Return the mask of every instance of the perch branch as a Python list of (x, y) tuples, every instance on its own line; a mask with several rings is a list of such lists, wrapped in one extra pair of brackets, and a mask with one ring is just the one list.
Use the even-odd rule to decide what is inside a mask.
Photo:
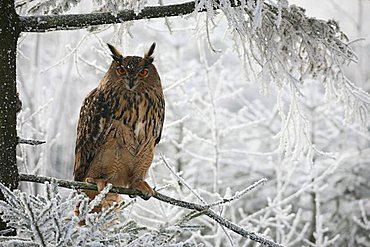
[[(144, 8), (139, 14), (135, 14), (134, 10), (122, 10), (115, 15), (109, 12), (106, 12), (83, 14), (47, 15), (27, 16), (19, 16), (20, 24), (20, 28), (22, 32), (43, 32), (61, 30), (72, 30), (90, 27), (91, 26), (109, 24), (120, 23), (128, 21), (146, 19), (161, 18), (165, 17), (182, 16), (195, 12), (195, 1), (185, 2), (185, 3), (169, 5), (155, 6), (149, 6)], [(240, 5), (240, 1), (233, 1), (231, 5), (235, 7)], [(205, 11), (205, 9), (200, 9), (199, 12)]]
[[(248, 238), (254, 241), (262, 244), (266, 246), (275, 247), (279, 247), (283, 246), (270, 240), (269, 240), (257, 233), (247, 230), (211, 211), (209, 206), (204, 206), (197, 204), (176, 199), (165, 195), (158, 192), (157, 191), (153, 197), (161, 201), (177, 206), (204, 213), (206, 215), (210, 218), (241, 236)], [(80, 182), (67, 180), (58, 179), (44, 176), (28, 174), (20, 173), (19, 177), (20, 181), (42, 183), (48, 182), (52, 183), (56, 183), (58, 186), (71, 189), (76, 189), (97, 190), (97, 186), (94, 184)], [(111, 192), (128, 195), (134, 196), (138, 196), (142, 195), (140, 192), (134, 189), (131, 189), (119, 187), (112, 187)]]

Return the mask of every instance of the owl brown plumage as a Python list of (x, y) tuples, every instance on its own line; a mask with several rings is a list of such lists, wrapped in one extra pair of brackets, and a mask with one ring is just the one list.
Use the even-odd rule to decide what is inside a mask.
[[(138, 189), (148, 198), (153, 195), (154, 191), (144, 180), (153, 159), (154, 147), (160, 141), (165, 111), (165, 103), (160, 78), (155, 67), (152, 63), (155, 42), (143, 57), (133, 56), (124, 57), (114, 46), (107, 44), (112, 53), (113, 60), (110, 67), (97, 87), (88, 94), (82, 105), (77, 130), (77, 137), (75, 153), (74, 176), (75, 181), (95, 182), (101, 191), (108, 182), (112, 185)], [(105, 207), (119, 201), (119, 196), (115, 194), (108, 194), (101, 206)], [(93, 191), (83, 191), (92, 199), (98, 194)]]

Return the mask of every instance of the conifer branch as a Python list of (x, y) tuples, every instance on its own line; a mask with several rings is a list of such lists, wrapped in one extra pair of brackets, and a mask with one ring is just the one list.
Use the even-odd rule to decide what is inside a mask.
[[(238, 225), (232, 222), (213, 212), (208, 206), (204, 206), (194, 203), (184, 201), (173, 198), (160, 193), (157, 191), (153, 197), (163, 202), (171, 204), (176, 206), (193, 210), (204, 213), (205, 215), (239, 235), (252, 240), (253, 241), (263, 244), (264, 246), (277, 247), (283, 246), (268, 239), (267, 239), (259, 234), (245, 229)], [(20, 173), (19, 177), (20, 181), (42, 183), (48, 182), (57, 184), (60, 187), (74, 189), (97, 190), (97, 186), (94, 184), (60, 179), (38, 175)], [(110, 191), (115, 193), (128, 195), (135, 196), (143, 196), (140, 191), (133, 189), (124, 188), (120, 187), (113, 187)]]

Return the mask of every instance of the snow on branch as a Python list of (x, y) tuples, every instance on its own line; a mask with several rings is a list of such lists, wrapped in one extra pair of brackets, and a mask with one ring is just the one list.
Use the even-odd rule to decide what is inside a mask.
[[(101, 12), (85, 14), (59, 14), (78, 4), (76, 2), (55, 6), (49, 1), (47, 1), (30, 9), (29, 13), (36, 14), (31, 16), (20, 16), (20, 27), (22, 32), (43, 32), (61, 30), (72, 30), (90, 27), (90, 26), (120, 23), (128, 21), (146, 19), (179, 16), (190, 14), (194, 12), (202, 12), (207, 10), (207, 8), (201, 7), (200, 4), (193, 1), (178, 4), (155, 6), (151, 6), (143, 7), (143, 4), (138, 1), (130, 7), (118, 11), (116, 10), (123, 6), (111, 6), (107, 5), (101, 7), (108, 10), (107, 12)], [(238, 1), (230, 1), (229, 5), (233, 7), (239, 6), (242, 2)], [(39, 15), (38, 12), (44, 9), (45, 12), (51, 12), (51, 15)], [(215, 6), (215, 9), (219, 9), (223, 5), (222, 4)], [(214, 1), (219, 3), (222, 1)]]
[(123, 10), (115, 14), (107, 12), (84, 14), (53, 15), (31, 16), (20, 16), (20, 21), (21, 31), (26, 32), (42, 32), (60, 30), (71, 30), (85, 28), (96, 25), (120, 23), (133, 20), (178, 16), (189, 14), (193, 12), (195, 8), (195, 2), (186, 2), (186, 3), (170, 5), (146, 7), (142, 9), (140, 13), (136, 14), (134, 10)]
[[(226, 219), (216, 213), (209, 207), (214, 205), (213, 204), (207, 205), (201, 205), (176, 199), (165, 195), (158, 192), (157, 191), (153, 197), (163, 202), (171, 204), (176, 206), (181, 207), (200, 212), (206, 215), (218, 223), (234, 232), (239, 235), (250, 239), (254, 241), (262, 244), (266, 246), (276, 247), (283, 246), (272, 241), (267, 239), (259, 234), (245, 229)], [(97, 186), (94, 184), (58, 179), (44, 176), (20, 173), (20, 181), (34, 182), (39, 183), (43, 183), (47, 182), (55, 184), (61, 187), (72, 189), (80, 189), (97, 190)], [(133, 189), (129, 189), (120, 187), (112, 187), (109, 191), (115, 193), (128, 195), (135, 196), (139, 196), (142, 194), (138, 191)], [(255, 184), (251, 186), (253, 187), (261, 183), (260, 181)], [(222, 204), (222, 202), (217, 202), (217, 205)], [(228, 200), (224, 201), (228, 203)]]

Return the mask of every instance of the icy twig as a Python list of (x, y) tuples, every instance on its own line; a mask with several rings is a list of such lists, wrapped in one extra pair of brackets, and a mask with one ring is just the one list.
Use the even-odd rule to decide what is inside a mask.
[[(231, 230), (237, 234), (244, 237), (267, 246), (274, 247), (280, 247), (283, 246), (270, 240), (259, 234), (252, 231), (249, 231), (217, 214), (210, 209), (206, 206), (180, 200), (159, 193), (157, 191), (153, 197), (159, 200), (176, 206), (198, 211), (203, 213), (221, 225)], [(67, 180), (58, 179), (44, 176), (28, 174), (20, 173), (19, 180), (23, 181), (41, 183), (53, 181), (57, 186), (72, 189), (78, 189), (97, 190), (96, 184), (85, 183)], [(110, 191), (115, 193), (122, 194), (137, 196), (143, 195), (140, 192), (134, 189), (130, 189), (119, 187), (112, 187)]]
[(9, 236), (3, 237), (5, 236), (0, 236), (0, 246), (5, 246), (1, 244), (4, 243), (6, 243), (8, 247), (9, 245), (7, 244), (11, 243), (15, 243), (17, 244), (12, 246), (21, 246), (34, 247), (38, 247), (39, 245), (34, 242), (34, 241), (29, 238), (24, 238)]
[(11, 233), (15, 231), (16, 230), (11, 228), (9, 229), (1, 230), (0, 232), (0, 236), (6, 235)]
[(194, 76), (194, 73), (190, 73), (190, 74), (179, 80), (164, 88), (163, 91), (165, 93), (170, 90), (182, 85)]
[(170, 123), (164, 126), (165, 129), (168, 128), (175, 126), (182, 123), (189, 118), (189, 115), (186, 115), (180, 119), (173, 121)]
[(236, 192), (235, 195), (229, 198), (224, 198), (220, 200), (207, 205), (205, 206), (210, 207), (216, 206), (234, 201), (239, 199), (245, 195), (252, 190), (259, 186), (264, 184), (267, 180), (268, 179), (264, 178), (257, 181), (245, 189), (240, 192)]
[(178, 180), (178, 182), (182, 184), (193, 194), (204, 204), (206, 204), (206, 201), (194, 190), (191, 187), (183, 178), (176, 173), (174, 169), (167, 161), (164, 156), (161, 153), (159, 154), (161, 159), (165, 165), (169, 170)]
[(365, 206), (364, 208), (363, 201), (361, 200), (359, 201), (359, 205), (361, 216), (361, 218), (355, 217), (353, 217), (353, 221), (362, 228), (366, 230), (370, 230), (370, 221), (367, 216), (366, 213)]
[(83, 43), (88, 37), (89, 34), (85, 34), (78, 43), (73, 49), (70, 49), (70, 52), (65, 56), (57, 62), (43, 70), (42, 69), (42, 73), (46, 72), (53, 68), (58, 66), (65, 62), (68, 58), (76, 53)]
[(51, 99), (43, 105), (41, 106), (35, 111), (28, 116), (23, 119), (22, 120), (21, 122), (20, 120), (20, 125), (22, 126), (29, 121), (34, 117), (40, 113), (50, 105), (53, 101), (53, 99)]

